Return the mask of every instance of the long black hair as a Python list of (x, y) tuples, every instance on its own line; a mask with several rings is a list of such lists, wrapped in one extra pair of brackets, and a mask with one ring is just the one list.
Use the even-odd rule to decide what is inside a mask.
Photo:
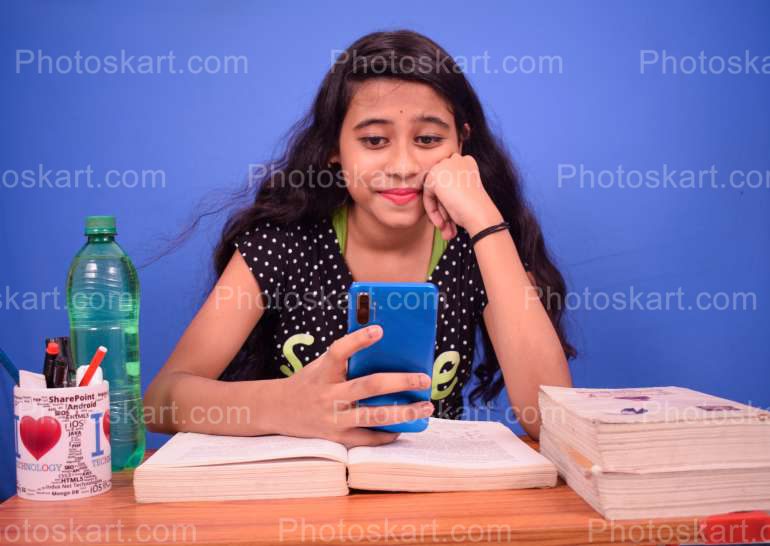
[[(327, 183), (340, 178), (339, 165), (329, 165), (330, 156), (337, 150), (342, 123), (357, 84), (371, 78), (394, 78), (428, 85), (444, 98), (451, 107), (458, 132), (467, 123), (470, 127), (470, 134), (463, 144), (463, 154), (469, 154), (475, 158), (485, 188), (506, 221), (510, 222), (512, 236), (522, 261), (527, 264), (541, 293), (541, 297), (567, 357), (574, 357), (576, 352), (566, 339), (562, 323), (562, 306), (548, 303), (564, 301), (565, 285), (562, 276), (549, 257), (539, 225), (523, 198), (518, 173), (500, 142), (490, 131), (481, 104), (465, 76), (448, 53), (429, 38), (409, 30), (370, 33), (357, 40), (339, 56), (322, 81), (310, 111), (290, 129), (284, 153), (265, 171), (249, 178), (252, 203), (229, 217), (214, 252), (214, 266), (216, 277), (220, 276), (234, 253), (234, 242), (240, 233), (265, 220), (279, 224), (314, 222), (331, 215), (334, 209), (351, 199), (344, 184)], [(271, 316), (265, 313), (238, 353), (220, 377), (226, 380), (261, 379), (271, 377), (265, 365)], [(481, 320), (485, 359), (475, 370), (480, 383), (471, 394), (471, 402), (482, 396), (487, 403), (499, 394), (504, 384), (498, 361), (486, 328)], [(302, 173), (306, 183), (296, 184), (290, 182), (292, 173)]]

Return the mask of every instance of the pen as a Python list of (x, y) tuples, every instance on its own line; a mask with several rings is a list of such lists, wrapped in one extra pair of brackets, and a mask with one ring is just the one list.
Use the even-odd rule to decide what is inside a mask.
[(82, 379), (79, 384), (79, 386), (87, 386), (91, 380), (94, 374), (104, 358), (107, 352), (107, 348), (101, 345), (97, 350), (92, 359)]
[(13, 363), (4, 351), (0, 347), (0, 360), (4, 368), (11, 377), (16, 385), (19, 385), (19, 370)]
[(62, 336), (56, 339), (59, 344), (60, 344), (61, 354), (66, 366), (64, 382), (64, 386), (69, 387), (76, 386), (74, 382), (75, 368), (70, 349), (70, 340), (69, 336)]

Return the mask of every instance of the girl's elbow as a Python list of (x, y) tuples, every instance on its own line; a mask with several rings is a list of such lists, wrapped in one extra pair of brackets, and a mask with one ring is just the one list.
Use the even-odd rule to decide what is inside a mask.
[(164, 407), (168, 405), (168, 400), (167, 385), (159, 373), (152, 381), (148, 387), (143, 397), (144, 415), (145, 424), (148, 431), (153, 432), (167, 433), (172, 431), (167, 423), (165, 423), (162, 417), (164, 414)]
[(539, 418), (535, 422), (527, 423), (521, 423), (522, 427), (526, 433), (528, 437), (529, 437), (536, 442), (539, 441), (541, 425)]

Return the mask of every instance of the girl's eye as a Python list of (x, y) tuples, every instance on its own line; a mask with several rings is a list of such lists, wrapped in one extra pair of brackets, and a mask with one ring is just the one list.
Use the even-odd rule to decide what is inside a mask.
[(376, 148), (380, 147), (384, 144), (387, 139), (385, 137), (377, 136), (369, 136), (358, 139), (368, 147), (372, 148)]
[(436, 145), (440, 144), (444, 139), (443, 137), (428, 135), (422, 135), (422, 136), (415, 137), (419, 144), (427, 146)]

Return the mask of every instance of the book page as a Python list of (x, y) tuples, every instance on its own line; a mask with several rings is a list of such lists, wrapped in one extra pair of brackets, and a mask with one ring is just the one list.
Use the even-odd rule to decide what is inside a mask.
[(406, 464), (435, 467), (467, 468), (474, 469), (492, 469), (545, 464), (550, 465), (549, 461), (527, 445), (500, 422), (466, 421), (430, 418), (428, 429), (419, 433), (403, 433), (392, 443), (374, 447), (356, 447), (349, 450), (348, 457), (348, 465), (367, 463)]
[(328, 459), (346, 463), (347, 459), (347, 451), (343, 445), (324, 439), (311, 439), (274, 435), (251, 437), (220, 436), (194, 433), (178, 433), (142, 465), (155, 466), (186, 467), (263, 461), (294, 458), (304, 458), (311, 457)]
[[(612, 423), (641, 423), (695, 421), (722, 421), (764, 422), (770, 425), (770, 413), (765, 410), (681, 387), (657, 387), (614, 389), (572, 388), (549, 386), (541, 386), (541, 392), (554, 402), (580, 417), (597, 422)], [(559, 407), (549, 411), (559, 411)]]

